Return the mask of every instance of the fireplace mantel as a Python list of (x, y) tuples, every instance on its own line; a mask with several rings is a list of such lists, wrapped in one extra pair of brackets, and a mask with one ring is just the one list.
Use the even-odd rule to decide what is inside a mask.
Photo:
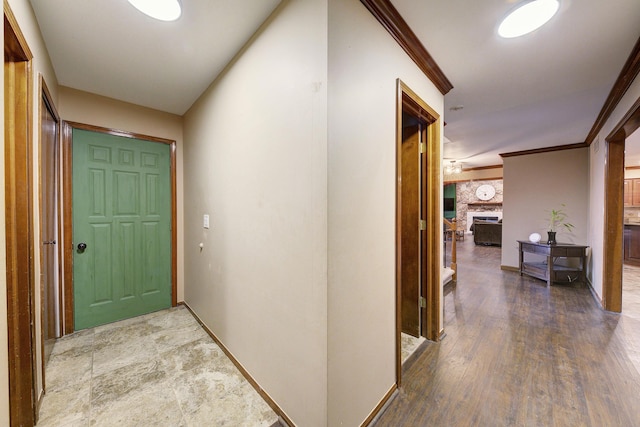
[(467, 204), (467, 205), (471, 207), (482, 206), (502, 206), (502, 202), (471, 202)]

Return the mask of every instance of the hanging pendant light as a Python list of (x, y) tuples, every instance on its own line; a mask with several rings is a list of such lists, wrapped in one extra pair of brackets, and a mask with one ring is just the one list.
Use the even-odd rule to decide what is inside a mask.
[(449, 164), (445, 168), (445, 174), (451, 175), (452, 174), (457, 174), (462, 172), (462, 167), (460, 163), (456, 163), (456, 161), (455, 160), (451, 160)]

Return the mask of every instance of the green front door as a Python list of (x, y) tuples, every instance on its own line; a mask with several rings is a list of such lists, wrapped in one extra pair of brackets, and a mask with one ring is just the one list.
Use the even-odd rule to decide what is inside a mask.
[(73, 129), (73, 170), (74, 314), (75, 330), (83, 329), (167, 308), (171, 306), (171, 216), (170, 145), (111, 135), (103, 133)]

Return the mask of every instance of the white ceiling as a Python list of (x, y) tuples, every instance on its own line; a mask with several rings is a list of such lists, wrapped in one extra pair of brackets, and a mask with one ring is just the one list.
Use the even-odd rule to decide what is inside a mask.
[(147, 17), (129, 4), (127, 0), (31, 0), (53, 64), (59, 84), (81, 90), (181, 115), (187, 110), (239, 51), (277, 6), (281, 0), (182, 0), (183, 15), (175, 22), (163, 22)]
[[(445, 98), (445, 136), (453, 142), (445, 144), (444, 158), (461, 160), (465, 168), (501, 164), (499, 153), (584, 142), (619, 73), (640, 34), (640, 0), (562, 0), (559, 12), (548, 24), (530, 35), (515, 39), (501, 39), (495, 34), (499, 21), (519, 0), (391, 0), (455, 87)], [(31, 0), (45, 39), (60, 84), (66, 86), (177, 114), (183, 114), (209, 85), (278, 5), (281, 0), (183, 0), (183, 17), (172, 23), (156, 21), (143, 15), (123, 0)], [(453, 111), (449, 108), (463, 105), (463, 110)]]
[[(445, 98), (445, 136), (452, 142), (445, 145), (444, 158), (462, 160), (465, 167), (501, 164), (499, 153), (584, 142), (615, 81), (640, 34), (640, 0), (561, 0), (560, 10), (547, 25), (524, 37), (513, 39), (502, 39), (496, 35), (499, 22), (520, 0), (484, 0), (480, 1), (458, 0), (391, 0), (455, 87)], [(463, 105), (463, 110), (453, 111), (449, 108)]]

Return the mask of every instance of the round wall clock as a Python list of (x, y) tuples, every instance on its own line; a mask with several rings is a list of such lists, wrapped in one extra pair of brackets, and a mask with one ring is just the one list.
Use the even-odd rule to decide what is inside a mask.
[(495, 196), (496, 191), (494, 187), (492, 185), (488, 184), (484, 184), (480, 186), (479, 186), (476, 191), (476, 195), (480, 200), (487, 201), (491, 199)]

